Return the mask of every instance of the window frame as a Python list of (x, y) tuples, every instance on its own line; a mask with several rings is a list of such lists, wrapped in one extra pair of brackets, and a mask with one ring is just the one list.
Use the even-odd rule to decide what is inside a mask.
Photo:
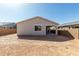
[[(40, 25), (35, 25), (34, 27), (34, 31), (42, 31), (42, 26)], [(37, 30), (36, 28), (37, 26)]]

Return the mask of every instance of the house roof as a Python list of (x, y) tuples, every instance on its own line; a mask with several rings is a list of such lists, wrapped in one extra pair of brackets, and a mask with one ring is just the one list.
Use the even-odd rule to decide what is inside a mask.
[(4, 25), (9, 24), (9, 22), (0, 22), (0, 26)]
[(5, 27), (13, 27), (17, 25), (14, 23), (10, 23), (2, 26)]
[(58, 25), (61, 26), (68, 26), (75, 25), (79, 25), (79, 21), (75, 21), (75, 22), (63, 23), (65, 24)]
[(59, 24), (55, 22), (42, 17), (38, 16), (35, 17), (31, 18), (30, 18), (23, 21), (17, 23), (17, 24), (27, 21), (38, 18), (40, 18), (44, 20), (52, 23), (56, 25), (60, 25)]
[(12, 27), (17, 25), (15, 23), (7, 22), (0, 22), (0, 27)]

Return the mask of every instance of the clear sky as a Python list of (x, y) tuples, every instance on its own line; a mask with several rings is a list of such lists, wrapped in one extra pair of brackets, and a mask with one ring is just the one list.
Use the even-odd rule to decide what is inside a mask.
[(37, 16), (41, 16), (50, 20), (55, 21), (61, 24), (64, 23), (75, 21), (79, 21), (79, 4), (63, 4), (65, 3), (61, 4), (54, 4), (56, 3), (52, 4), (54, 3), (50, 4), (45, 4), (47, 3), (41, 4), (22, 4), (24, 3), (20, 4), (19, 3), (17, 4), (11, 4), (5, 3), (7, 4), (0, 4), (0, 21), (3, 22), (17, 22), (30, 18)]

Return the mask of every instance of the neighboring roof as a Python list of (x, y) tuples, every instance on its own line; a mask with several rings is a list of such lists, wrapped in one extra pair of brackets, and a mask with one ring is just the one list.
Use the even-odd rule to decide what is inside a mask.
[(7, 24), (9, 24), (9, 22), (0, 22), (0, 26)]
[(2, 25), (5, 27), (13, 27), (17, 25), (14, 23), (9, 23), (11, 24)]
[(75, 21), (75, 22), (63, 23), (65, 24), (58, 25), (61, 26), (68, 26), (75, 25), (79, 25), (79, 21)]
[(12, 27), (17, 25), (15, 23), (7, 22), (0, 22), (0, 27)]
[(17, 23), (17, 24), (20, 23), (27, 21), (38, 18), (40, 18), (44, 20), (52, 23), (56, 25), (60, 25), (59, 24), (53, 21), (51, 21), (45, 18), (38, 16), (34, 17), (23, 21)]

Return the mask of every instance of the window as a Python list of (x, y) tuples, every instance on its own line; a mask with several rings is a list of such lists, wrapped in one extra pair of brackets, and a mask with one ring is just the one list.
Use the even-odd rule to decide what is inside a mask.
[(42, 29), (40, 25), (36, 26), (35, 27), (35, 31), (41, 31)]

